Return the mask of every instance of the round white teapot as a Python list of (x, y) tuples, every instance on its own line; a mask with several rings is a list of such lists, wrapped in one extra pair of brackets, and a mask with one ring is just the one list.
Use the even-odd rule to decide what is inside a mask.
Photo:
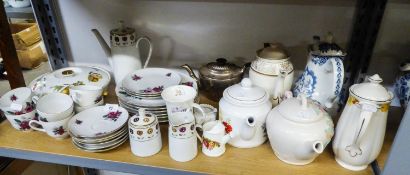
[(266, 141), (265, 126), (266, 117), (272, 106), (272, 104), (269, 100), (269, 96), (265, 90), (259, 87), (253, 85), (250, 79), (244, 78), (241, 83), (231, 86), (224, 90), (222, 98), (219, 103), (219, 116), (226, 128), (227, 133), (230, 133), (233, 138), (229, 140), (228, 144), (240, 148), (250, 148), (258, 146), (262, 144)]
[(334, 126), (329, 114), (311, 100), (306, 98), (304, 94), (298, 96), (298, 98), (290, 98), (285, 100), (272, 110), (268, 115), (266, 122), (267, 132), (271, 146), (276, 156), (281, 160), (287, 163), (295, 165), (304, 165), (312, 162), (325, 148), (330, 141), (334, 133)]

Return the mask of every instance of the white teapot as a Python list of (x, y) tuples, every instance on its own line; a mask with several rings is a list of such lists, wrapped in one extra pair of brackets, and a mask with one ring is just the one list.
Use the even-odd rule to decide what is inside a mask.
[(269, 93), (271, 102), (275, 106), (280, 103), (283, 99), (285, 91), (289, 91), (292, 85), (294, 74), (294, 70), (288, 54), (286, 50), (282, 48), (280, 44), (267, 43), (265, 48), (258, 50), (257, 53), (256, 59), (251, 63), (251, 67), (249, 71), (249, 77), (254, 84), (265, 89)]
[(219, 116), (226, 128), (227, 132), (231, 134), (233, 138), (229, 140), (228, 144), (241, 148), (250, 148), (258, 146), (262, 144), (266, 141), (265, 124), (266, 117), (272, 106), (272, 104), (269, 100), (269, 96), (264, 89), (253, 85), (250, 79), (244, 78), (241, 83), (233, 85), (224, 90), (222, 98), (219, 103)]
[[(312, 47), (309, 53), (308, 62), (306, 67), (302, 75), (296, 80), (295, 85), (293, 92), (295, 96), (302, 93), (305, 94), (313, 100), (318, 102), (327, 108), (331, 108), (339, 95), (342, 89), (343, 84), (344, 74), (343, 60), (346, 54), (342, 50), (333, 40), (333, 36), (329, 33), (326, 37), (324, 42), (320, 42)], [(318, 43), (320, 39), (316, 37)]]
[(352, 85), (349, 89), (350, 95), (347, 103), (337, 124), (335, 138), (333, 142), (333, 150), (335, 154), (336, 161), (345, 168), (357, 171), (366, 169), (369, 164), (376, 159), (379, 154), (382, 147), (385, 133), (389, 105), (393, 97), (392, 91), (390, 92), (380, 84), (383, 80), (376, 74), (368, 78), (369, 82)]
[(145, 68), (149, 62), (152, 52), (152, 47), (151, 40), (147, 37), (144, 36), (137, 39), (136, 36), (135, 29), (128, 27), (123, 27), (123, 21), (120, 21), (120, 27), (116, 29), (112, 29), (110, 32), (110, 39), (111, 49), (96, 28), (91, 30), (95, 35), (108, 58), (110, 66), (113, 70), (116, 84), (120, 84), (120, 83), (125, 76), (134, 71), (142, 68), (139, 50), (139, 45), (140, 41), (145, 40), (149, 43), (149, 52), (143, 68)]
[(272, 110), (269, 114), (266, 121), (267, 132), (271, 146), (276, 156), (281, 160), (287, 163), (297, 165), (304, 165), (312, 162), (325, 148), (330, 141), (334, 133), (334, 126), (331, 118), (329, 114), (311, 100), (306, 98), (307, 97), (303, 94), (295, 98), (289, 98), (285, 100)]

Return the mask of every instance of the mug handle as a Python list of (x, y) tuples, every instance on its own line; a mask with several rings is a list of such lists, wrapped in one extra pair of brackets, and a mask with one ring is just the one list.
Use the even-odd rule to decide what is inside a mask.
[[(205, 120), (206, 118), (206, 114), (202, 107), (198, 104), (197, 103), (193, 103), (193, 108), (195, 108), (199, 110), (201, 114), (202, 114), (201, 119)], [(196, 118), (194, 119), (196, 120)], [(196, 122), (198, 121), (194, 121)]]
[(198, 131), (197, 133), (197, 128), (199, 128), (203, 131), (202, 125), (195, 125), (195, 133), (197, 137), (200, 141), (202, 144), (203, 142), (203, 140), (201, 135), (199, 135)]
[(145, 62), (143, 68), (146, 68), (150, 60), (152, 54), (153, 46), (150, 38), (146, 36), (145, 36), (138, 38), (138, 40), (136, 42), (136, 46), (138, 49), (140, 41), (142, 40), (146, 40), (148, 42), (149, 46), (149, 51)]
[[(29, 125), (32, 129), (43, 132), (46, 132), (44, 128), (38, 128), (36, 125), (39, 125), (42, 126), (40, 123), (35, 120), (30, 120)], [(37, 124), (35, 125), (33, 124)]]

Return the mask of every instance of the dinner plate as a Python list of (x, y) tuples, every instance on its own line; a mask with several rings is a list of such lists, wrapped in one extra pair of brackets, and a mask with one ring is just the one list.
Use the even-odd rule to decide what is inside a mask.
[(100, 149), (110, 147), (119, 143), (120, 142), (124, 139), (124, 137), (128, 138), (128, 133), (126, 134), (120, 135), (120, 136), (108, 141), (99, 143), (82, 143), (75, 141), (77, 140), (71, 140), (74, 142), (79, 146), (83, 147), (81, 148), (92, 149)]
[(72, 136), (72, 139), (76, 141), (78, 143), (88, 144), (99, 143), (108, 142), (106, 141), (112, 140), (123, 135), (128, 133), (128, 128), (126, 124), (122, 129), (112, 134), (102, 138), (79, 138)]
[(146, 69), (141, 69), (133, 72), (125, 77), (122, 82), (122, 87), (129, 91), (133, 92), (132, 94), (138, 93), (143, 94), (159, 94), (166, 88), (171, 86), (180, 84), (181, 80), (180, 74), (170, 69), (160, 68), (144, 68)]
[(73, 136), (81, 138), (101, 138), (110, 134), (116, 132), (122, 128), (126, 123), (128, 119), (129, 115), (127, 110), (123, 108), (118, 106), (117, 110), (111, 111), (110, 112), (106, 106), (98, 106), (86, 110), (79, 113), (70, 119), (68, 126), (70, 132)]
[(72, 142), (78, 149), (89, 152), (103, 152), (111, 150), (116, 148), (120, 146), (129, 139), (127, 138), (129, 137), (126, 137), (122, 140), (121, 140), (116, 144), (112, 146), (106, 148), (94, 149), (85, 148), (79, 145), (76, 144), (78, 143)]

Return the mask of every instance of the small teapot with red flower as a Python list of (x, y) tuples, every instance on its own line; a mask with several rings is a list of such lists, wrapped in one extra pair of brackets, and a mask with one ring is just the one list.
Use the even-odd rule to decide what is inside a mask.
[(202, 140), (201, 138), (202, 146), (202, 152), (206, 155), (212, 157), (217, 157), (222, 155), (225, 151), (226, 150), (225, 145), (233, 136), (232, 128), (224, 122), (218, 121), (212, 121), (205, 123), (202, 127), (203, 131)]

